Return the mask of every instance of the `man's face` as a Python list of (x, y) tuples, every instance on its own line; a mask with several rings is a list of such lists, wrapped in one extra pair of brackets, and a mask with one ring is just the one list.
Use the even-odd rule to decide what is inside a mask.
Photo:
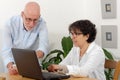
[(29, 31), (33, 29), (35, 27), (39, 20), (40, 16), (39, 14), (37, 15), (29, 14), (22, 12), (22, 16), (25, 29)]

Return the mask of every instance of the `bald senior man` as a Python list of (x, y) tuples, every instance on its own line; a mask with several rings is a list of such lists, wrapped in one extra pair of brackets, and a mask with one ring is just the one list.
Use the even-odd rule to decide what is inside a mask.
[(24, 10), (21, 13), (21, 15), (11, 17), (7, 22), (4, 28), (3, 35), (4, 35), (3, 38), (3, 43), (2, 52), (2, 56), (4, 63), (7, 68), (9, 73), (13, 75), (18, 74), (17, 68), (14, 65), (13, 67), (14, 63), (15, 65), (12, 53), (11, 48), (17, 48), (26, 49), (30, 49), (35, 50), (37, 55), (38, 59), (41, 58), (45, 57), (48, 52), (49, 43), (48, 38), (48, 33), (46, 25), (46, 23), (42, 17), (41, 18), (40, 9), (40, 5), (38, 3), (34, 2), (28, 2), (25, 6)]

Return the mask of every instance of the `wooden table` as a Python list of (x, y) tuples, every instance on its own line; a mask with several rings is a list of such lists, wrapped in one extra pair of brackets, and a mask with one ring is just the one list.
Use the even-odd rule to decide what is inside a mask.
[[(10, 75), (7, 73), (2, 73), (1, 72), (0, 77), (4, 77), (6, 79), (4, 80), (33, 80), (35, 79), (32, 79), (20, 76), (21, 75)], [(72, 78), (64, 79), (65, 80), (95, 80), (97, 79), (87, 78), (78, 78), (70, 77)], [(5, 79), (1, 79), (2, 80), (3, 80)]]

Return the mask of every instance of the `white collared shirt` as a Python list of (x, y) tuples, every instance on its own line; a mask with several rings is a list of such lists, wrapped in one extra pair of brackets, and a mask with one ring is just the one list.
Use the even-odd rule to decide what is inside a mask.
[(80, 48), (78, 47), (73, 47), (69, 53), (66, 57), (60, 64), (61, 65), (67, 65), (68, 71), (69, 71), (68, 74), (77, 74), (83, 76), (87, 76), (91, 78), (96, 78), (98, 80), (106, 80), (104, 72), (104, 70), (105, 56), (103, 50), (96, 44), (94, 43), (96, 42), (92, 42), (89, 46), (85, 54), (81, 57), (80, 56)]

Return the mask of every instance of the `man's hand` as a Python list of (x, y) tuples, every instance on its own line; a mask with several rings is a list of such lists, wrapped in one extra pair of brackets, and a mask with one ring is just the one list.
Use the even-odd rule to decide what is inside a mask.
[(40, 51), (36, 51), (37, 57), (39, 58), (43, 58), (44, 54), (43, 52), (39, 50)]
[(9, 62), (7, 66), (9, 74), (14, 75), (18, 74), (18, 71), (16, 65), (11, 62), (10, 63)]

